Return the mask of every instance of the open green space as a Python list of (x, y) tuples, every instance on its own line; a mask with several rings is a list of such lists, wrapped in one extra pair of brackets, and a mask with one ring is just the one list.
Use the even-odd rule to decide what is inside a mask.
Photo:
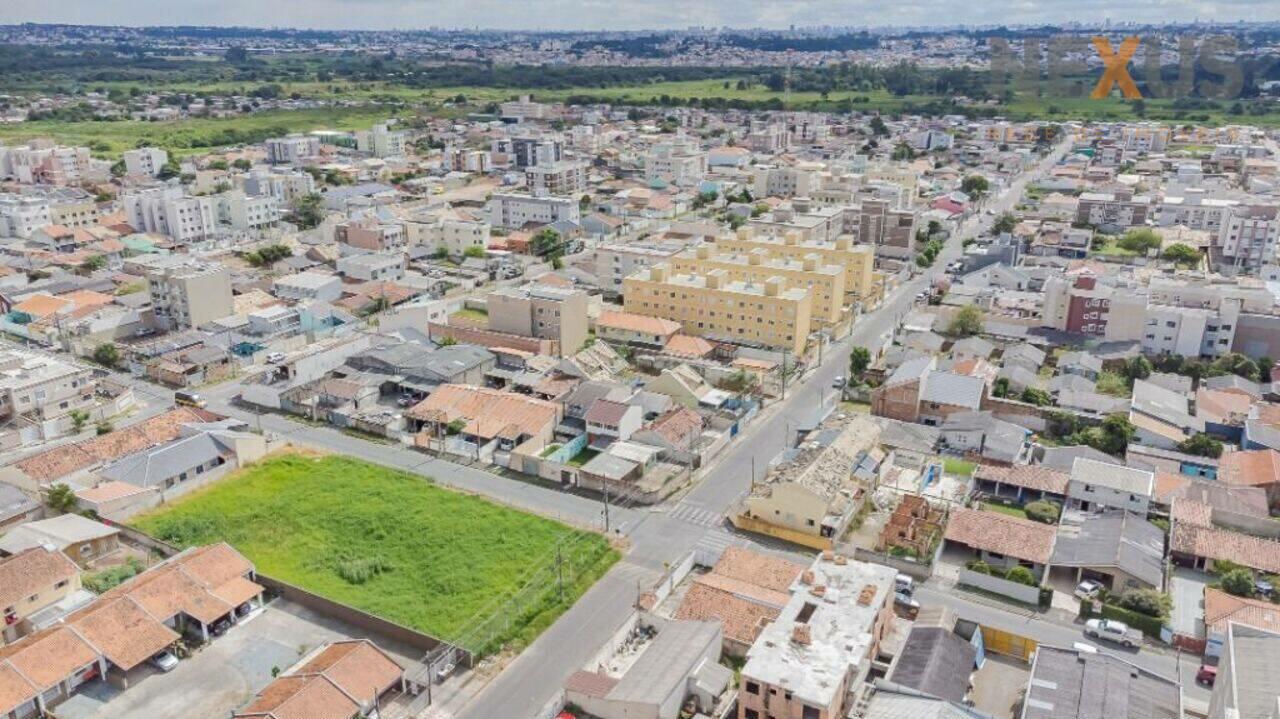
[[(340, 456), (313, 457), (287, 453), (269, 458), (135, 520), (134, 525), (146, 533), (184, 548), (225, 540), (248, 557), (261, 573), (435, 636), (458, 642), (484, 655), (506, 646), (523, 647), (548, 626), (618, 559), (618, 555), (601, 536), (439, 487), (415, 475)], [(558, 546), (567, 565), (563, 601), (547, 568), (554, 562)], [(519, 607), (503, 606), (506, 598), (520, 594)], [(474, 631), (481, 622), (495, 631)], [(490, 618), (501, 610), (498, 622)]]
[(347, 131), (367, 128), (374, 123), (397, 114), (395, 110), (373, 106), (350, 108), (333, 108), (286, 111), (268, 111), (225, 118), (197, 118), (160, 122), (126, 120), (69, 122), (48, 120), (0, 125), (0, 142), (12, 144), (40, 137), (50, 137), (63, 143), (90, 147), (98, 157), (116, 157), (126, 150), (146, 145), (161, 147), (179, 155), (207, 152), (222, 147), (260, 142), (269, 137), (290, 133), (326, 129)]
[(974, 470), (976, 466), (975, 462), (950, 457), (943, 459), (943, 466), (945, 474), (961, 476), (970, 476)]
[(996, 512), (1023, 519), (1027, 519), (1027, 514), (1021, 507), (1013, 506), (997, 503), (981, 503), (980, 508), (984, 510)]

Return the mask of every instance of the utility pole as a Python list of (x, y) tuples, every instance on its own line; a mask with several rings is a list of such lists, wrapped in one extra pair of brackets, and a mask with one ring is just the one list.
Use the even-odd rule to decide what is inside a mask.
[(562, 552), (561, 547), (557, 546), (556, 564), (557, 580), (558, 586), (559, 600), (562, 604), (564, 601), (563, 568)]
[(604, 526), (606, 535), (610, 531), (609, 508), (608, 480), (606, 479), (602, 481), (604, 510)]
[(781, 373), (782, 379), (782, 398), (784, 401), (786, 397), (787, 375), (787, 350), (784, 346), (783, 351), (783, 357)]

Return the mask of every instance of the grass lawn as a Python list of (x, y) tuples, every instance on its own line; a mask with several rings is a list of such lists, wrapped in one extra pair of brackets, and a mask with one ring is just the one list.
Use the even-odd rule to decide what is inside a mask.
[(469, 308), (464, 307), (450, 315), (450, 319), (458, 319), (475, 323), (486, 324), (488, 320), (488, 313), (484, 310)]
[(1091, 251), (1092, 254), (1115, 257), (1135, 257), (1139, 255), (1136, 252), (1126, 249), (1118, 244), (1118, 238), (1109, 238), (1104, 240), (1100, 248)]
[(1026, 513), (1021, 507), (1015, 507), (994, 503), (982, 503), (980, 509), (997, 512), (1024, 519), (1028, 519)]
[(970, 476), (975, 468), (975, 463), (969, 461), (953, 458), (945, 458), (943, 462), (944, 472), (951, 475)]
[[(341, 456), (313, 457), (291, 454), (274, 456), (165, 507), (135, 518), (134, 527), (182, 547), (226, 540), (253, 561), (259, 572), (444, 639), (456, 640), (484, 655), (507, 645), (524, 646), (546, 628), (619, 558), (603, 537), (436, 486), (420, 477)], [(571, 571), (566, 571), (565, 601), (558, 601), (554, 582), (542, 582), (519, 612), (504, 614), (498, 635), (475, 638), (467, 632), (554, 560), (557, 543), (567, 536), (576, 540), (563, 546)]]

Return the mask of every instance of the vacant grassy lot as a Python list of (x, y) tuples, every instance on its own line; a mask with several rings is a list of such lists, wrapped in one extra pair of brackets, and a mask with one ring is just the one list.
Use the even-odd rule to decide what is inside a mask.
[[(164, 508), (137, 518), (134, 524), (143, 531), (183, 547), (225, 540), (249, 557), (262, 573), (436, 636), (458, 641), (483, 654), (507, 645), (524, 646), (565, 610), (618, 558), (604, 538), (433, 485), (419, 477), (345, 457), (317, 458), (291, 454), (272, 457)], [(564, 554), (572, 562), (563, 603), (558, 600), (554, 581), (538, 588), (519, 610), (507, 613), (497, 635), (477, 638), (468, 630), (524, 585), (535, 571), (554, 561), (557, 543), (567, 536), (576, 540)]]

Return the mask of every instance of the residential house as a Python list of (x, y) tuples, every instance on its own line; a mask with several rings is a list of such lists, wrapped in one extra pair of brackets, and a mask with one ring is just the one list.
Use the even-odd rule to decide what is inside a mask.
[(1099, 581), (1111, 592), (1120, 594), (1131, 589), (1164, 589), (1165, 547), (1164, 532), (1141, 515), (1121, 509), (1107, 509), (1101, 512), (1091, 513), (1065, 511), (1058, 529), (1052, 557), (1053, 573), (1067, 576), (1075, 583), (1088, 579)]
[(12, 527), (37, 518), (43, 514), (43, 504), (33, 496), (15, 486), (0, 483), (0, 533)]
[(1155, 674), (1121, 657), (1090, 647), (1073, 646), (1067, 649), (1041, 643), (1035, 653), (1026, 690), (1021, 719), (1079, 719), (1174, 718), (1183, 716), (1184, 707), (1181, 686), (1177, 679)]
[(1170, 390), (1145, 380), (1135, 380), (1129, 419), (1135, 429), (1135, 437), (1140, 443), (1166, 449), (1175, 449), (1177, 444), (1197, 433), (1205, 431), (1204, 421), (1191, 413), (1190, 400), (1186, 394)]
[(230, 713), (233, 719), (290, 719), (294, 717), (324, 717), (328, 719), (363, 719), (377, 716), (379, 702), (388, 694), (405, 688), (404, 670), (398, 662), (368, 639), (352, 639), (329, 643), (313, 651), (292, 668), (276, 677), (243, 707)]
[(596, 321), (596, 336), (602, 340), (652, 350), (662, 350), (681, 329), (680, 323), (656, 317), (613, 311), (603, 311)]
[(1227, 627), (1207, 715), (1209, 719), (1244, 719), (1275, 716), (1278, 710), (1280, 691), (1280, 677), (1274, 669), (1280, 661), (1280, 632), (1266, 630), (1229, 622)]
[(1065, 505), (1070, 474), (1044, 465), (1018, 464), (1003, 466), (988, 464), (979, 464), (973, 472), (974, 488), (977, 492), (1022, 503), (1039, 500), (1049, 500)]
[(1212, 586), (1205, 586), (1203, 598), (1203, 621), (1206, 639), (1204, 653), (1208, 657), (1221, 657), (1232, 624), (1280, 634), (1280, 612), (1275, 611), (1275, 605), (1266, 599), (1239, 597)]
[(895, 659), (888, 681), (897, 687), (914, 690), (928, 696), (959, 703), (968, 698), (972, 685), (972, 676), (977, 669), (978, 649), (971, 640), (955, 632), (955, 615), (949, 612), (937, 612), (938, 622), (921, 616), (916, 619)]
[(1110, 507), (1123, 509), (1146, 516), (1154, 493), (1154, 476), (1153, 472), (1095, 460), (1087, 457), (1081, 457), (1074, 460), (1067, 492), (1069, 506), (1085, 510)]
[(978, 411), (987, 385), (984, 378), (936, 370), (933, 357), (919, 357), (906, 361), (879, 387), (872, 392), (872, 412), (877, 415), (908, 422), (918, 422), (931, 426), (941, 425), (952, 413)]
[(724, 653), (733, 657), (744, 657), (765, 626), (776, 619), (789, 600), (790, 588), (807, 566), (786, 559), (740, 547), (727, 547), (709, 573), (695, 576), (673, 616), (677, 620), (720, 622), (722, 628)]
[(681, 364), (663, 370), (657, 379), (650, 380), (645, 387), (648, 392), (669, 396), (677, 403), (689, 407), (700, 407), (708, 409), (719, 409), (733, 397), (730, 393), (714, 388), (695, 370), (687, 364)]
[(120, 549), (118, 529), (77, 514), (64, 514), (53, 518), (34, 521), (17, 527), (0, 538), (0, 556), (14, 556), (36, 547), (50, 547), (64, 553), (82, 567), (93, 567), (100, 559), (112, 555)]
[[(3, 623), (0, 627), (0, 647), (15, 641), (20, 637), (32, 633), (31, 617), (44, 609), (60, 602), (81, 589), (80, 568), (58, 549), (46, 546), (34, 546), (0, 559), (0, 612), (3, 616)], [(4, 703), (0, 699), (0, 709)]]
[(432, 394), (404, 413), (414, 426), (416, 446), (440, 449), (464, 456), (477, 457), (504, 464), (503, 455), (531, 441), (530, 449), (538, 451), (552, 440), (554, 429), (563, 411), (559, 404), (493, 389), (463, 385), (446, 384), (439, 387)]
[(1039, 581), (1042, 577), (1051, 560), (1056, 534), (1054, 526), (998, 512), (966, 508), (957, 508), (951, 512), (944, 536), (948, 547), (972, 550), (976, 558), (1002, 571), (1021, 565), (1028, 568)]
[(588, 444), (594, 448), (604, 448), (614, 441), (627, 440), (642, 426), (644, 419), (644, 411), (640, 406), (601, 399), (593, 403), (585, 416)]
[(971, 456), (979, 457), (991, 463), (1014, 465), (1024, 462), (1030, 449), (1030, 431), (1018, 425), (994, 417), (991, 412), (956, 412), (947, 416), (940, 425), (942, 441), (947, 448)]

